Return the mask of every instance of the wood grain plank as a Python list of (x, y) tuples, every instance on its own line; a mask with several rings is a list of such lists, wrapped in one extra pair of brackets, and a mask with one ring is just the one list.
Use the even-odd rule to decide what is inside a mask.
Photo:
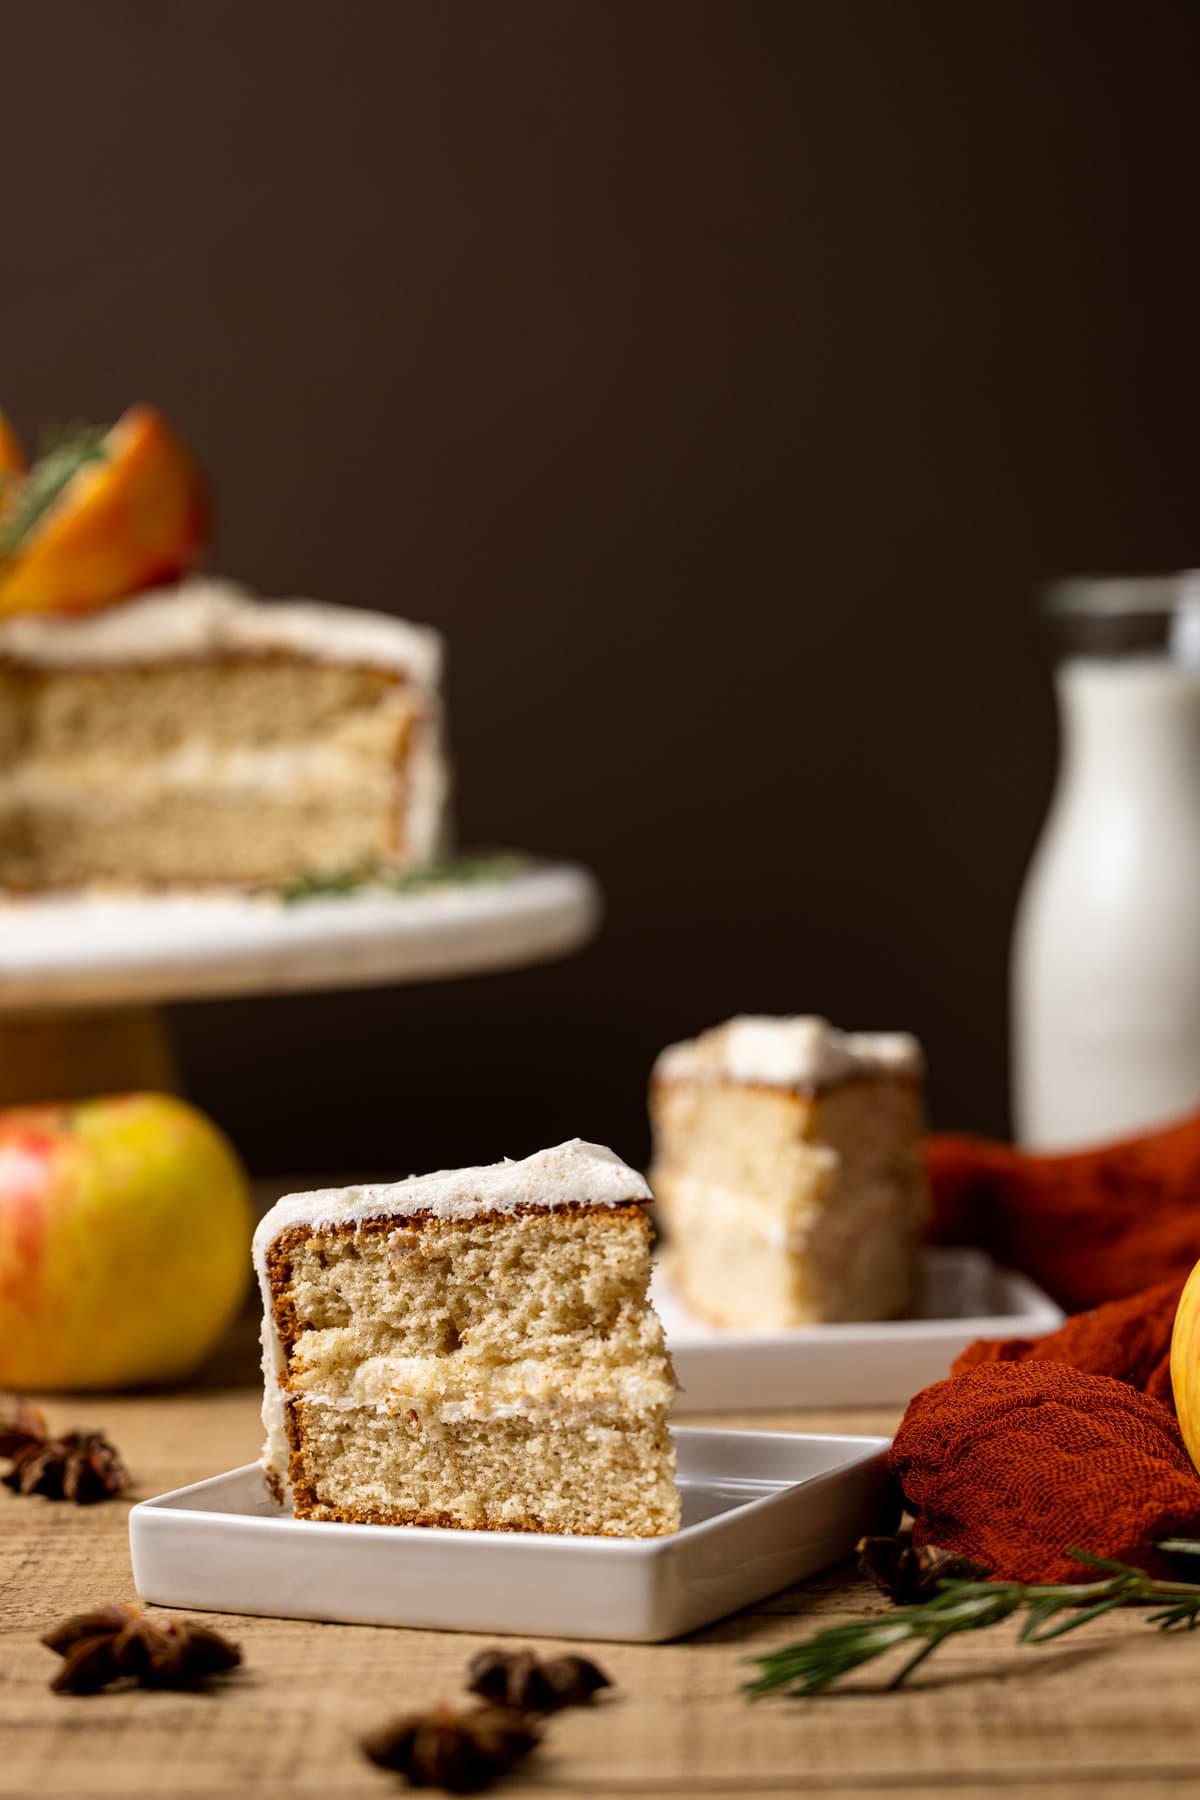
[[(861, 1679), (829, 1697), (750, 1703), (739, 1691), (749, 1657), (819, 1623), (834, 1623), (885, 1603), (843, 1568), (673, 1646), (593, 1646), (619, 1685), (612, 1700), (550, 1721), (543, 1749), (503, 1792), (578, 1800), (695, 1794), (703, 1797), (891, 1792), (978, 1800), (1006, 1792), (1057, 1799), (1195, 1793), (1200, 1775), (1200, 1636), (1162, 1637), (1135, 1614), (1114, 1615), (1065, 1645), (1020, 1649), (1008, 1627), (957, 1641), (938, 1655), (911, 1690), (890, 1696)], [(379, 1795), (403, 1791), (358, 1755), (358, 1735), (393, 1713), (459, 1692), (464, 1663), (485, 1640), (480, 1637), (236, 1617), (215, 1621), (243, 1644), (246, 1671), (207, 1694), (116, 1693), (85, 1699), (55, 1698), (46, 1686), (55, 1661), (36, 1641), (41, 1630), (72, 1610), (106, 1599), (133, 1599), (123, 1502), (84, 1509), (0, 1495), (0, 1795), (186, 1796), (188, 1800)], [(139, 1498), (247, 1461), (258, 1448), (257, 1390), (243, 1389), (60, 1402), (51, 1407), (52, 1424), (105, 1426), (127, 1455)], [(877, 1411), (768, 1416), (772, 1426), (877, 1432), (894, 1428), (896, 1413)], [(736, 1415), (721, 1422), (764, 1429), (763, 1415)]]

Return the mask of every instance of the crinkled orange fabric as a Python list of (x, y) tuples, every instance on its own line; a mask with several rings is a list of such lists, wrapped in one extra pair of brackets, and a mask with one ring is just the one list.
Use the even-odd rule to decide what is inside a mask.
[(1033, 1155), (968, 1136), (934, 1135), (925, 1142), (934, 1206), (931, 1241), (980, 1245), (1002, 1263), (1025, 1271), (1071, 1314), (1174, 1278), (1181, 1282), (1200, 1256), (1200, 1116), (1199, 1112), (1177, 1126), (1122, 1143), (1069, 1155)]
[(1183, 1284), (1176, 1278), (1125, 1299), (1115, 1301), (1069, 1318), (1059, 1330), (1039, 1339), (979, 1340), (969, 1346), (952, 1365), (953, 1375), (975, 1366), (997, 1362), (1051, 1361), (1066, 1364), (1075, 1369), (1120, 1380), (1157, 1400), (1174, 1413), (1175, 1408), (1170, 1375), (1170, 1347), (1175, 1314)]
[(1002, 1579), (1059, 1583), (1089, 1578), (1066, 1552), (1071, 1545), (1167, 1574), (1167, 1565), (1153, 1552), (1154, 1541), (1167, 1536), (1200, 1537), (1200, 1485), (1174, 1419), (1161, 1403), (1110, 1377), (1088, 1374), (1053, 1361), (989, 1362), (926, 1388), (911, 1401), (888, 1458), (915, 1519), (914, 1540), (969, 1555)]

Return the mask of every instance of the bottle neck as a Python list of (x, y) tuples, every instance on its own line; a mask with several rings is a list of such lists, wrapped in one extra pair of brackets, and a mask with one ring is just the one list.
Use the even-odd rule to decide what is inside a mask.
[(1135, 793), (1152, 803), (1193, 788), (1200, 797), (1200, 670), (1183, 667), (1164, 658), (1146, 657), (1113, 660), (1074, 658), (1060, 665), (1057, 677), (1063, 744), (1063, 780), (1071, 789), (1095, 790), (1110, 797)]

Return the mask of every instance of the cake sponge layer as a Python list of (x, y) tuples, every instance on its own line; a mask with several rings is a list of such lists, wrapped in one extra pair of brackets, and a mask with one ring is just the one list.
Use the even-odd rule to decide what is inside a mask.
[(319, 734), (328, 740), (392, 749), (395, 717), (419, 710), (418, 691), (395, 672), (270, 657), (101, 669), (4, 670), (3, 691), (8, 718), (6, 758), (30, 754), (49, 760), (96, 757), (138, 766), (138, 758), (168, 754), (200, 735), (213, 750), (291, 745)]
[(642, 1415), (666, 1409), (674, 1393), (660, 1322), (643, 1302), (649, 1267), (648, 1226), (641, 1206), (616, 1209), (561, 1209), (466, 1221), (417, 1215), (405, 1221), (378, 1219), (313, 1235), (296, 1226), (276, 1240), (267, 1256), (279, 1332), (288, 1349), (288, 1389), (340, 1405), (369, 1404), (395, 1413), (412, 1408), (429, 1417), (488, 1416), (524, 1409), (559, 1417), (570, 1411), (632, 1408)]
[(404, 860), (396, 852), (395, 806), (348, 794), (341, 803), (160, 792), (140, 804), (88, 806), (85, 795), (65, 789), (47, 805), (6, 804), (0, 794), (0, 885), (26, 890), (135, 885), (166, 888), (228, 884), (251, 887), (283, 883), (303, 876)]
[(305, 1450), (295, 1478), (294, 1505), (298, 1516), (323, 1520), (616, 1536), (662, 1536), (679, 1528), (679, 1499), (672, 1479), (673, 1449), (664, 1422), (631, 1423), (596, 1420), (567, 1423), (519, 1418), (438, 1424), (409, 1413), (395, 1418), (364, 1409), (341, 1410), (301, 1401), (294, 1410), (295, 1431)]

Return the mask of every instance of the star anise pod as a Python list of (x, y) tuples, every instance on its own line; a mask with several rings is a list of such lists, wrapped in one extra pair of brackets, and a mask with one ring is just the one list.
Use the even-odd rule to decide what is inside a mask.
[(862, 1538), (857, 1545), (860, 1572), (873, 1580), (882, 1593), (899, 1605), (920, 1604), (932, 1598), (942, 1580), (984, 1580), (992, 1572), (964, 1555), (932, 1545), (914, 1546), (908, 1536)]
[(364, 1754), (379, 1767), (404, 1775), (413, 1787), (440, 1787), (453, 1793), (475, 1793), (505, 1774), (537, 1745), (540, 1734), (534, 1719), (514, 1709), (486, 1704), (463, 1710), (439, 1705), (426, 1712), (398, 1718), (361, 1740)]
[(9, 1458), (32, 1444), (44, 1442), (48, 1435), (47, 1421), (40, 1409), (23, 1400), (19, 1399), (9, 1403), (10, 1410), (0, 1417), (0, 1457)]
[(58, 1437), (52, 1436), (42, 1411), (18, 1400), (8, 1416), (0, 1417), (0, 1456), (12, 1465), (0, 1480), (15, 1493), (26, 1495), (37, 1493), (51, 1499), (87, 1504), (117, 1495), (129, 1487), (129, 1476), (116, 1449), (102, 1433), (73, 1431)]
[(572, 1706), (587, 1704), (598, 1690), (612, 1685), (610, 1678), (592, 1661), (572, 1654), (541, 1661), (529, 1649), (512, 1652), (491, 1647), (478, 1653), (467, 1666), (467, 1688), (487, 1699), (522, 1711), (547, 1714)]
[(209, 1628), (169, 1617), (160, 1622), (149, 1619), (134, 1606), (111, 1604), (70, 1617), (45, 1634), (41, 1641), (64, 1660), (50, 1686), (55, 1693), (90, 1694), (128, 1677), (145, 1687), (177, 1687), (193, 1685), (237, 1666), (241, 1661), (240, 1649)]

